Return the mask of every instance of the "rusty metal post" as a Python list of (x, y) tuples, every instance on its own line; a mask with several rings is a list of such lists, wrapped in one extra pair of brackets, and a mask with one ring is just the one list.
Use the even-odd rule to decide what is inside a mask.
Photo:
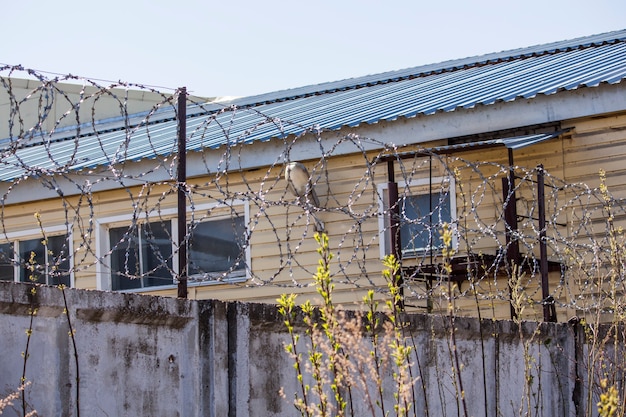
[(546, 235), (545, 204), (544, 175), (544, 169), (542, 164), (537, 166), (537, 200), (539, 228), (540, 262), (541, 284), (542, 293), (543, 317), (544, 321), (549, 322), (556, 322), (556, 316), (554, 306), (554, 301), (550, 295), (549, 290), (549, 282)]
[(387, 194), (389, 206), (389, 210), (391, 241), (391, 254), (394, 255), (397, 260), (401, 260), (401, 247), (400, 230), (398, 222), (400, 211), (398, 199), (398, 187), (395, 181), (394, 164), (393, 160), (387, 161), (388, 175)]
[[(519, 244), (518, 240), (514, 238), (513, 233), (517, 231), (518, 227), (516, 199), (515, 186), (515, 175), (512, 149), (508, 149), (509, 169), (508, 177), (502, 177), (503, 197), (503, 201), (506, 205), (504, 208), (504, 213), (506, 232), (506, 240), (507, 248), (506, 252), (508, 276), (512, 277), (514, 270), (514, 266), (520, 267), (520, 257)], [(515, 319), (517, 315), (512, 303), (512, 295), (513, 289), (510, 282), (508, 283), (510, 299), (510, 311), (511, 319)]]
[[(401, 230), (399, 226), (400, 213), (400, 209), (398, 197), (398, 186), (395, 181), (394, 164), (394, 160), (387, 160), (388, 182), (387, 186), (388, 190), (389, 214), (390, 221), (391, 247), (391, 253), (401, 265), (402, 254), (401, 241)], [(397, 284), (399, 288), (400, 301), (396, 305), (401, 311), (404, 307), (404, 288), (402, 274), (402, 270), (398, 271), (400, 278)]]
[[(512, 171), (508, 178), (502, 178), (503, 192), (503, 197), (506, 204), (504, 211), (506, 234), (506, 241), (507, 247), (506, 251), (507, 265), (507, 270), (510, 277), (512, 277), (516, 267), (521, 268), (520, 258), (519, 243), (513, 235), (518, 229), (516, 202), (514, 175)], [(515, 319), (517, 315), (511, 303), (510, 309), (511, 319)], [(509, 281), (509, 293), (512, 298), (513, 289)]]
[(178, 128), (177, 183), (178, 189), (178, 206), (177, 210), (178, 220), (178, 287), (177, 296), (180, 298), (187, 298), (187, 246), (186, 199), (186, 131), (186, 98), (187, 94), (186, 87), (181, 87), (178, 92), (178, 112), (177, 116)]

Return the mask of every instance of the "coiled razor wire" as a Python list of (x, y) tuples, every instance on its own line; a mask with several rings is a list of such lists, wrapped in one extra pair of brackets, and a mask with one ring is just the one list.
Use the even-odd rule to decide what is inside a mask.
[[(191, 235), (204, 219), (245, 217), (245, 231), (237, 243), (238, 253), (224, 272), (204, 271), (196, 264), (190, 282), (227, 282), (240, 286), (276, 286), (282, 291), (310, 285), (317, 263), (310, 261), (316, 222), (321, 219), (330, 235), (333, 260), (332, 279), (344, 288), (375, 288), (383, 297), (387, 289), (380, 275), (381, 247), (396, 229), (428, 231), (430, 250), (416, 251), (403, 259), (402, 283), (406, 305), (433, 310), (444, 309), (449, 300), (475, 299), (475, 308), (509, 302), (522, 291), (524, 303), (540, 307), (548, 301), (565, 312), (613, 312), (621, 305), (624, 292), (624, 202), (607, 188), (568, 183), (544, 171), (545, 229), (538, 228), (538, 167), (509, 166), (501, 161), (477, 161), (414, 146), (400, 147), (369, 137), (300, 124), (287, 114), (265, 114), (262, 106), (243, 106), (188, 97), (187, 148), (197, 156), (193, 175), (186, 185), (177, 183), (176, 131), (171, 128), (177, 116), (176, 102), (178, 91), (163, 92), (138, 84), (118, 82), (106, 84), (70, 75), (52, 75), (15, 66), (0, 66), (0, 93), (4, 131), (0, 143), (0, 171), (3, 181), (1, 228), (5, 243), (15, 240), (13, 197), (37, 181), (62, 203), (64, 230), (72, 235), (72, 243), (38, 267), (53, 272), (68, 264), (70, 273), (84, 275), (101, 267), (104, 274), (110, 273), (112, 254), (126, 249), (118, 274), (135, 279), (150, 279), (162, 273), (176, 278), (177, 241), (169, 229), (160, 237), (174, 242), (167, 251), (158, 241), (158, 225), (171, 220), (177, 191), (184, 187), (189, 223), (184, 245), (192, 245)], [(127, 229), (105, 252), (97, 242), (98, 194), (104, 190), (124, 190), (120, 203), (128, 216)], [(284, 166), (294, 160), (293, 151), (306, 142), (309, 186), (320, 197), (319, 207), (288, 192)], [(270, 139), (276, 151), (274, 159), (260, 168), (246, 169), (244, 160), (256, 144)], [(427, 211), (409, 213), (411, 190), (419, 183), (432, 197)], [(439, 250), (442, 224), (449, 221), (454, 235), (454, 259), (443, 259)], [(138, 249), (130, 244), (141, 232), (158, 262), (138, 268)], [(541, 293), (540, 242), (545, 242), (551, 267), (548, 299)], [(264, 242), (263, 253), (276, 261), (259, 273), (248, 260), (256, 255), (255, 241)], [(399, 200), (391, 203), (385, 193), (389, 162), (393, 160)], [(466, 266), (452, 286), (443, 265), (454, 261)], [(25, 269), (28, 260), (5, 253), (3, 263)], [(452, 198), (457, 206), (450, 220), (442, 217), (441, 205)], [(512, 228), (505, 208), (514, 203), (517, 227)], [(501, 181), (514, 177), (509, 194), (503, 194)], [(520, 256), (512, 261), (509, 255), (512, 245), (519, 247)], [(245, 269), (246, 280), (229, 280)], [(138, 106), (135, 98), (143, 95), (151, 99)], [(41, 237), (46, 238), (46, 228), (40, 223)]]

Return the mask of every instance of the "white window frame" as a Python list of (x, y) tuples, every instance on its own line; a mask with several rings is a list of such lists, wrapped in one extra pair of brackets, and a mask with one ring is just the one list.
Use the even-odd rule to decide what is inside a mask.
[[(43, 227), (43, 232), (47, 238), (58, 236), (67, 236), (68, 243), (67, 254), (70, 266), (70, 287), (75, 287), (74, 270), (73, 233), (64, 224), (55, 226)], [(30, 229), (26, 230), (4, 233), (0, 242), (3, 244), (13, 244), (13, 260), (19, 256), (20, 251), (19, 247), (20, 241), (34, 240), (38, 239), (43, 241), (42, 229)], [(13, 282), (29, 282), (28, 280), (20, 281), (20, 275), (21, 269), (20, 265), (14, 265)], [(48, 284), (48, 271), (46, 271), (46, 285), (55, 285), (53, 284)], [(46, 259), (49, 256), (46, 253)]]
[[(132, 213), (96, 219), (96, 251), (99, 261), (96, 265), (97, 289), (110, 291), (112, 290), (109, 230), (111, 227), (128, 226), (133, 219)], [(248, 202), (244, 200), (235, 200), (229, 205), (215, 203), (199, 204), (194, 207), (194, 217), (189, 219), (190, 210), (187, 211), (188, 218), (186, 222), (188, 226), (190, 221), (199, 222), (209, 222), (213, 220), (228, 218), (230, 214), (220, 211), (232, 207), (243, 207), (244, 223), (247, 232), (250, 215)], [(217, 285), (227, 283), (245, 282), (251, 278), (250, 274), (251, 256), (249, 243), (245, 249), (245, 263), (247, 267), (242, 271), (236, 271), (230, 274), (225, 278), (220, 280), (198, 279), (193, 276), (188, 276), (188, 287)], [(178, 236), (177, 208), (159, 210), (158, 219), (171, 222), (171, 232), (173, 237)], [(171, 289), (177, 287), (177, 281), (174, 276), (172, 284), (122, 290), (114, 290), (118, 292), (130, 292), (135, 293)], [(218, 210), (218, 214), (210, 215), (199, 220), (196, 218), (201, 212)], [(179, 270), (178, 256), (172, 256), (172, 268), (174, 272)], [(172, 254), (177, 252), (177, 243), (172, 239)], [(140, 217), (137, 221), (145, 224), (145, 218)], [(159, 221), (155, 215), (154, 221)]]
[[(429, 177), (397, 182), (398, 192), (399, 199), (404, 195), (411, 196), (411, 188), (423, 187), (433, 185), (433, 195), (439, 195), (442, 183), (448, 182), (448, 190), (450, 202), (450, 211), (451, 219), (450, 224), (453, 233), (452, 246), (455, 250), (458, 246), (458, 240), (456, 230), (457, 211), (456, 198), (456, 184), (453, 176), (440, 176), (429, 178)], [(390, 202), (384, 201), (388, 194), (388, 183), (382, 183), (377, 186), (378, 195), (379, 213), (378, 220), (380, 244), (379, 245), (381, 260), (388, 254), (387, 247), (391, 245), (389, 241), (391, 232), (390, 227), (389, 212)], [(402, 258), (406, 259), (415, 258), (430, 252), (440, 252), (438, 245), (433, 247), (415, 251), (405, 252), (402, 253)], [(418, 193), (414, 195), (419, 195), (423, 193)]]

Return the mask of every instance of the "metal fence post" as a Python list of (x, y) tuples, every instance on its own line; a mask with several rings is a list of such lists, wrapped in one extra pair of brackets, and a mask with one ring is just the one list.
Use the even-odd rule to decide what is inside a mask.
[(178, 207), (177, 211), (178, 219), (178, 286), (177, 296), (180, 298), (187, 298), (187, 244), (186, 205), (186, 137), (186, 98), (187, 94), (186, 87), (181, 87), (178, 92), (178, 110), (177, 114), (178, 134), (178, 156), (177, 165)]
[(543, 313), (543, 318), (545, 322), (556, 322), (556, 317), (553, 298), (550, 296), (549, 287), (549, 281), (547, 251), (545, 209), (545, 196), (544, 169), (542, 164), (537, 166), (537, 200), (539, 227), (540, 262), (542, 297)]

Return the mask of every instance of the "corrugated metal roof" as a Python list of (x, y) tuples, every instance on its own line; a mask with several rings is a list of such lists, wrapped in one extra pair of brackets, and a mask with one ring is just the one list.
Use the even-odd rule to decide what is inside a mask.
[[(188, 151), (198, 151), (204, 148), (217, 148), (226, 144), (245, 144), (300, 134), (310, 127), (329, 130), (431, 114), (534, 97), (578, 88), (618, 83), (626, 78), (626, 30), (578, 39), (490, 54), (373, 75), (253, 96), (225, 102), (190, 106), (187, 111)], [(24, 170), (23, 165), (38, 167), (42, 173), (62, 165), (78, 170), (129, 160), (164, 157), (175, 153), (176, 127), (173, 108), (152, 114), (148, 123), (144, 123), (146, 114), (137, 115), (132, 119), (135, 127), (127, 131), (120, 120), (111, 120), (97, 124), (98, 135), (83, 127), (81, 133), (85, 136), (75, 139), (76, 128), (67, 128), (46, 137), (41, 144), (5, 153), (0, 168), (0, 181), (34, 174)]]

